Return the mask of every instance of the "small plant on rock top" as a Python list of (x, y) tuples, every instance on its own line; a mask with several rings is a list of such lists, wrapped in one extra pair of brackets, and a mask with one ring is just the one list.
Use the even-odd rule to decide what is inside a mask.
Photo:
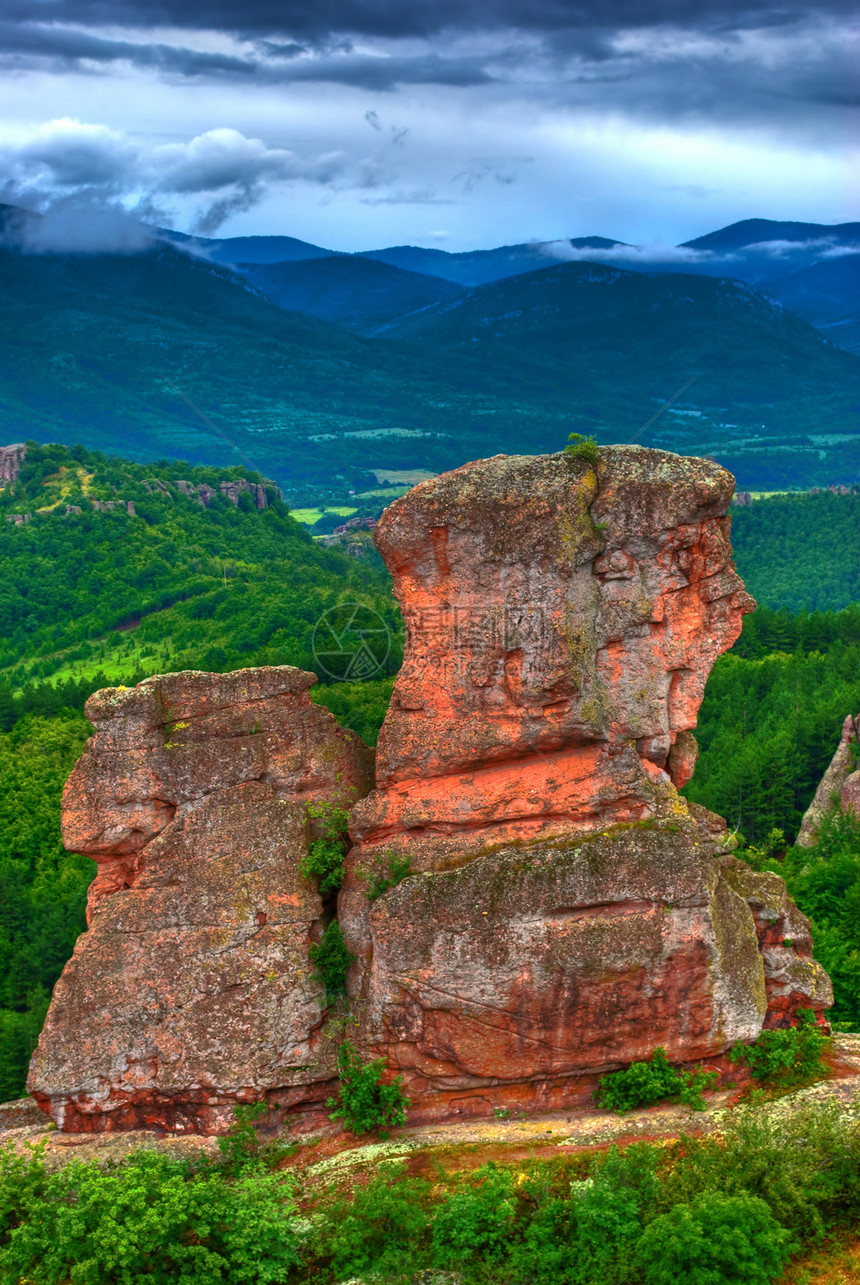
[(314, 968), (315, 977), (325, 986), (327, 1001), (330, 1003), (345, 993), (346, 987), (346, 973), (356, 957), (348, 951), (338, 920), (334, 919), (327, 926), (319, 944), (312, 944), (309, 948), (309, 956)]
[(761, 1084), (771, 1087), (790, 1088), (809, 1080), (827, 1074), (827, 1069), (822, 1061), (822, 1053), (829, 1043), (828, 1037), (818, 1027), (814, 1011), (810, 1009), (797, 1009), (797, 1026), (791, 1028), (764, 1030), (754, 1044), (737, 1044), (730, 1051), (731, 1062), (746, 1061), (755, 1077)]
[(570, 434), (568, 440), (569, 444), (564, 449), (564, 453), (569, 456), (583, 460), (590, 464), (595, 464), (599, 458), (599, 446), (594, 436), (586, 436), (575, 432)]
[(695, 1110), (705, 1110), (703, 1092), (713, 1088), (718, 1078), (717, 1073), (699, 1068), (694, 1071), (673, 1068), (669, 1063), (664, 1048), (657, 1048), (649, 1061), (633, 1063), (624, 1070), (601, 1077), (595, 1096), (598, 1104), (610, 1110), (622, 1112), (668, 1100), (677, 1100)]
[(379, 1132), (381, 1137), (387, 1138), (389, 1128), (404, 1124), (409, 1100), (402, 1091), (402, 1076), (397, 1074), (389, 1084), (381, 1081), (386, 1065), (384, 1057), (364, 1065), (352, 1044), (345, 1040), (338, 1052), (338, 1071), (340, 1082), (340, 1101), (330, 1097), (326, 1103), (332, 1120), (341, 1119), (353, 1133)]

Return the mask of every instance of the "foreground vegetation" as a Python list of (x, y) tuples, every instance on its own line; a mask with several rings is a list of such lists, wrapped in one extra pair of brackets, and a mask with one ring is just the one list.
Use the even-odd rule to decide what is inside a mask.
[(590, 1153), (560, 1151), (551, 1158), (489, 1163), (469, 1171), (467, 1156), (456, 1171), (431, 1161), (431, 1170), (403, 1159), (381, 1160), (371, 1173), (349, 1167), (333, 1182), (331, 1166), (300, 1167), (280, 1149), (260, 1147), (246, 1118), (231, 1137), (221, 1140), (218, 1161), (139, 1152), (122, 1164), (104, 1168), (77, 1159), (51, 1170), (38, 1147), (21, 1157), (8, 1148), (0, 1154), (0, 1282), (32, 1281), (38, 1285), (134, 1285), (138, 1282), (192, 1281), (206, 1285), (271, 1285), (313, 1280), (322, 1285), (356, 1278), (396, 1285), (429, 1268), (452, 1272), (465, 1285), (764, 1285), (778, 1277), (789, 1260), (816, 1250), (857, 1225), (860, 1209), (860, 1126), (856, 1106), (842, 1112), (832, 1101), (781, 1112), (760, 1107), (738, 1108), (727, 1117), (720, 1134)]

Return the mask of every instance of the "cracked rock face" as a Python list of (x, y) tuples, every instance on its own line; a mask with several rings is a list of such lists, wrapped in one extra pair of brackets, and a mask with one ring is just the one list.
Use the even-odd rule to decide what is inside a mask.
[[(716, 463), (632, 447), (602, 449), (596, 466), (567, 456), (495, 457), (424, 482), (388, 508), (375, 531), (408, 626), (404, 662), (379, 740), (376, 790), (353, 809), (353, 840), (338, 915), (356, 963), (350, 981), (361, 1011), (363, 1045), (403, 1073), (416, 1120), (486, 1112), (495, 1106), (563, 1106), (587, 1097), (598, 1075), (646, 1056), (660, 1044), (679, 1062), (718, 1057), (737, 1041), (754, 1039), (768, 1021), (789, 1020), (798, 1000), (820, 1009), (830, 1002), (828, 979), (808, 957), (808, 927), (778, 888), (757, 875), (731, 880), (717, 858), (726, 824), (703, 809), (690, 809), (676, 791), (691, 777), (697, 751), (692, 733), (712, 662), (736, 640), (751, 601), (733, 567), (726, 512), (735, 480)], [(374, 882), (408, 874), (371, 902)], [(791, 949), (774, 937), (791, 918)]]
[(68, 849), (90, 855), (99, 863), (89, 902), (89, 931), (82, 935), (59, 982), (31, 1068), (29, 1089), (38, 1102), (66, 1131), (147, 1128), (212, 1132), (229, 1125), (235, 1104), (267, 1098), (285, 1110), (314, 1111), (333, 1086), (333, 1046), (323, 1037), (324, 995), (309, 966), (308, 946), (320, 934), (323, 905), (314, 884), (298, 873), (308, 840), (306, 803), (359, 798), (371, 785), (371, 753), (327, 711), (308, 700), (313, 676), (284, 666), (223, 675), (189, 672), (147, 680), (132, 690), (107, 689), (89, 700), (86, 714), (97, 729), (66, 785), (63, 808), (63, 837)]

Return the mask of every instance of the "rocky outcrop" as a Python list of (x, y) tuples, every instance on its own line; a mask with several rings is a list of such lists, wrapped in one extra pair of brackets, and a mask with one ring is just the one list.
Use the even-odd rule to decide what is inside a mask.
[(313, 881), (300, 876), (299, 864), (308, 847), (307, 803), (351, 802), (370, 786), (370, 752), (307, 695), (314, 676), (285, 666), (223, 675), (188, 672), (147, 680), (131, 690), (109, 689), (92, 696), (85, 711), (96, 730), (65, 788), (62, 833), (68, 849), (91, 856), (99, 867), (89, 895), (89, 931), (82, 936), (57, 986), (32, 1066), (28, 1085), (34, 1098), (66, 1130), (109, 1130), (135, 1127), (210, 1132), (226, 1126), (236, 1103), (266, 1098), (284, 1110), (310, 1111), (325, 1098), (333, 1077), (332, 1045), (323, 1036), (325, 996), (309, 965), (308, 947), (321, 934), (325, 911)]
[[(268, 498), (266, 489), (262, 484), (251, 482), (243, 477), (232, 481), (221, 481), (218, 486), (222, 494), (234, 505), (238, 505), (240, 494), (245, 493), (249, 494), (255, 506), (259, 509), (268, 508)], [(217, 492), (214, 488), (205, 483), (196, 485), (185, 480), (179, 480), (174, 484), (182, 494), (195, 497), (201, 506), (207, 507)], [(168, 495), (167, 488), (159, 484)]]
[(307, 843), (306, 803), (352, 797), (351, 848), (337, 902), (338, 919), (355, 961), (349, 976), (351, 1040), (403, 1076), (414, 1122), (509, 1108), (564, 1107), (587, 1100), (599, 1076), (665, 1047), (674, 1062), (720, 1064), (730, 1046), (793, 1019), (798, 1005), (823, 1011), (832, 1000), (827, 977), (811, 957), (809, 927), (775, 874), (758, 874), (728, 854), (724, 821), (678, 795), (696, 763), (694, 728), (708, 672), (753, 605), (732, 565), (727, 512), (734, 479), (715, 463), (630, 447), (603, 449), (595, 463), (570, 456), (491, 458), (424, 482), (388, 508), (375, 532), (408, 625), (404, 662), (379, 740), (375, 791), (370, 792), (363, 747), (307, 698), (312, 676), (286, 669), (175, 675), (92, 697), (87, 710), (97, 730), (68, 784), (64, 801), (64, 842), (100, 865), (90, 896), (91, 925), (59, 983), (31, 1072), (30, 1090), (65, 1130), (153, 1127), (218, 1131), (236, 1102), (262, 1098), (313, 1119), (333, 1082), (333, 1047), (324, 1034), (324, 997), (307, 964), (328, 912), (298, 869)]
[(566, 1105), (588, 1096), (599, 1074), (645, 1056), (661, 1043), (678, 1062), (719, 1057), (734, 1041), (755, 1039), (765, 1024), (790, 1020), (798, 1001), (822, 1010), (831, 1000), (826, 975), (808, 958), (808, 927), (788, 901), (782, 881), (750, 871), (720, 854), (726, 826), (703, 809), (689, 809), (677, 791), (691, 776), (697, 750), (692, 733), (709, 669), (739, 634), (742, 614), (753, 606), (731, 563), (727, 510), (734, 479), (716, 464), (638, 448), (603, 449), (595, 467), (566, 455), (484, 460), (421, 484), (386, 510), (375, 534), (408, 624), (404, 662), (377, 748), (377, 789), (352, 811), (353, 838), (338, 915), (357, 962), (351, 978), (364, 1046), (403, 1073), (416, 1120), (489, 1111), (493, 1107)]
[(856, 751), (860, 737), (860, 714), (856, 719), (849, 714), (844, 721), (839, 744), (829, 765), (802, 820), (795, 844), (800, 847), (811, 847), (816, 844), (821, 824), (827, 814), (840, 807), (845, 811), (855, 812), (860, 817), (860, 770), (856, 769)]
[(17, 481), (21, 466), (26, 456), (26, 443), (14, 443), (0, 448), (0, 488), (13, 484)]

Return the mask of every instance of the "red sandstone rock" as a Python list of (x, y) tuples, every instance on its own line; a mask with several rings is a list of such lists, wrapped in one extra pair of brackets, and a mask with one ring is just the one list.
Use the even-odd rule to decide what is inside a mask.
[(570, 823), (577, 831), (655, 815), (654, 791), (669, 772), (678, 786), (689, 780), (696, 754), (692, 730), (708, 672), (716, 656), (731, 645), (752, 602), (733, 568), (726, 515), (733, 484), (732, 476), (713, 463), (637, 448), (606, 448), (596, 470), (571, 456), (495, 457), (425, 482), (389, 507), (376, 530), (376, 542), (391, 569), (407, 625), (406, 653), (376, 753), (379, 791), (355, 811), (354, 832), (365, 848), (397, 841), (397, 851), (419, 849), (427, 825), (505, 836), (521, 827), (530, 835)]
[[(352, 975), (364, 1047), (403, 1073), (415, 1120), (514, 1105), (564, 1106), (587, 1098), (597, 1076), (665, 1046), (675, 1061), (717, 1058), (735, 1041), (755, 1039), (766, 1022), (784, 1020), (792, 1002), (823, 1009), (831, 1000), (827, 977), (808, 957), (808, 926), (788, 900), (781, 879), (732, 872), (718, 857), (726, 824), (703, 809), (690, 810), (676, 791), (692, 774), (697, 751), (692, 733), (709, 668), (740, 632), (742, 614), (754, 606), (732, 566), (727, 511), (734, 479), (716, 464), (638, 448), (606, 448), (595, 468), (565, 455), (484, 460), (421, 484), (386, 510), (375, 535), (408, 623), (404, 663), (377, 747), (377, 789), (354, 808), (351, 828), (355, 840), (337, 913), (357, 962)], [(370, 882), (408, 861), (410, 873), (375, 902), (367, 901)]]
[(21, 466), (26, 456), (26, 443), (14, 443), (0, 448), (0, 487), (12, 484), (17, 480)]
[(210, 1132), (228, 1125), (235, 1103), (266, 1098), (286, 1109), (311, 1110), (322, 1102), (334, 1076), (332, 1045), (323, 1037), (324, 995), (308, 964), (308, 946), (321, 933), (323, 909), (316, 887), (297, 872), (307, 846), (306, 803), (359, 797), (370, 786), (370, 752), (307, 695), (314, 676), (285, 666), (220, 675), (191, 672), (149, 679), (132, 690), (110, 689), (91, 697), (86, 712), (96, 730), (65, 788), (63, 820), (66, 847), (93, 856), (100, 867), (89, 898), (90, 930), (82, 936), (59, 982), (31, 1068), (29, 1091), (62, 1129), (74, 1131), (141, 1127)]

